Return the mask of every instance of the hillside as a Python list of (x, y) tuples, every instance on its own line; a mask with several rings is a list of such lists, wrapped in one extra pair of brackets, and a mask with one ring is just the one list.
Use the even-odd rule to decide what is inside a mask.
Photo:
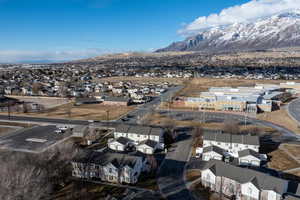
[(265, 50), (275, 48), (296, 47), (300, 47), (300, 10), (294, 10), (296, 11), (280, 13), (269, 17), (256, 20), (257, 21), (249, 22), (237, 23), (222, 27), (216, 27), (201, 31), (197, 34), (188, 38), (184, 41), (172, 43), (170, 46), (157, 50), (157, 52), (182, 51), (187, 51), (214, 52), (237, 52), (250, 51)]

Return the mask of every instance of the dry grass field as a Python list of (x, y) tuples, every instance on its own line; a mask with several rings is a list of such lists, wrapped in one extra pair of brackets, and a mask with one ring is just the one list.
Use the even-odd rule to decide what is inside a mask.
[(4, 127), (0, 127), (0, 136), (4, 136), (8, 134), (10, 132), (14, 130), (13, 128)]
[(287, 112), (284, 108), (279, 109), (281, 110), (274, 111), (270, 113), (266, 113), (258, 114), (257, 117), (258, 119), (268, 121), (277, 124), (286, 128), (296, 133), (300, 134), (300, 130), (297, 123), (292, 119), (290, 117)]
[(282, 150), (278, 149), (277, 150), (270, 153), (269, 156), (271, 156), (271, 160), (268, 164), (268, 167), (276, 170), (280, 170), (281, 171), (295, 168), (300, 167), (300, 165), (297, 161), (292, 158), (286, 153)]
[(290, 153), (294, 156), (300, 160), (300, 145), (292, 144), (283, 144), (283, 147), (289, 151), (289, 153)]
[(39, 117), (50, 118), (70, 119), (89, 120), (105, 120), (107, 119), (112, 120), (116, 119), (134, 109), (136, 107), (132, 106), (127, 106), (129, 107), (121, 106), (108, 106), (100, 104), (89, 104), (77, 106), (73, 106), (73, 102), (68, 104), (62, 105), (54, 108), (48, 109), (42, 112), (36, 113), (12, 113), (12, 115), (25, 116)]
[(66, 98), (48, 97), (44, 97), (26, 96), (7, 96), (9, 97), (17, 99), (20, 101), (36, 103), (42, 105), (47, 109), (53, 108), (58, 106), (66, 104), (70, 102), (70, 100)]
[[(168, 125), (177, 126), (182, 126), (199, 127), (209, 129), (214, 129), (219, 130), (224, 128), (224, 123), (213, 123), (215, 122), (207, 123), (203, 123), (195, 121), (178, 121), (159, 114), (158, 113), (154, 113), (154, 114), (146, 116), (144, 120), (147, 124), (163, 126), (170, 126)], [(256, 129), (255, 132), (259, 133), (262, 135), (271, 135), (276, 136), (281, 134), (276, 130), (272, 128), (263, 126), (250, 125), (244, 126), (245, 125), (241, 125), (237, 128), (239, 128), (240, 132), (252, 132), (252, 130)]]

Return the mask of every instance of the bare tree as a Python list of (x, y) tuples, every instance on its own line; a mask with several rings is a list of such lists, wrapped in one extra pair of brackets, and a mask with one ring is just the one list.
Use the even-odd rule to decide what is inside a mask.
[(52, 184), (59, 185), (64, 185), (64, 183), (71, 174), (70, 162), (77, 156), (82, 153), (80, 149), (72, 142), (67, 142), (69, 143), (63, 143), (59, 145), (55, 148), (49, 150), (45, 152), (40, 156), (39, 157), (39, 165), (46, 171), (47, 175), (47, 177)]
[(236, 134), (240, 133), (239, 123), (236, 121), (232, 119), (226, 119), (224, 122), (222, 130), (225, 132), (229, 133)]
[(149, 165), (151, 171), (153, 171), (157, 169), (158, 165), (156, 158), (152, 155), (148, 155), (147, 158)]
[(0, 184), (0, 200), (31, 200), (33, 199), (38, 200), (45, 196), (49, 194), (51, 190), (51, 184), (48, 183), (47, 179), (47, 175), (43, 169), (33, 164), (32, 159), (27, 156), (28, 155), (18, 153), (8, 154), (10, 155), (2, 156), (0, 161), (1, 163), (0, 171), (1, 175)]
[(33, 94), (38, 95), (42, 88), (42, 84), (40, 83), (33, 83), (32, 88), (32, 90)]

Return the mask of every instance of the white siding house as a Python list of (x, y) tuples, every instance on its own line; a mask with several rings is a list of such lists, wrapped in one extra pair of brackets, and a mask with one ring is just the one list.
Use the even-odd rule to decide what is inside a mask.
[(236, 199), (265, 200), (280, 200), (284, 197), (288, 190), (289, 182), (286, 180), (247, 168), (243, 168), (227, 164), (223, 162), (215, 160), (211, 160), (205, 164), (201, 171), (201, 181), (203, 186), (208, 187), (212, 190), (216, 192), (225, 194), (229, 197), (236, 196)]
[(74, 177), (83, 178), (97, 178), (107, 182), (118, 183), (123, 183), (134, 184), (137, 182), (140, 175), (142, 171), (148, 170), (147, 161), (145, 157), (117, 153), (113, 153), (95, 152), (93, 151), (87, 156), (81, 159), (73, 161), (72, 164), (73, 167), (72, 174)]
[(202, 160), (208, 161), (211, 159), (222, 160), (223, 156), (237, 158), (240, 165), (247, 165), (260, 166), (262, 156), (258, 153), (260, 144), (259, 143), (259, 137), (255, 136), (247, 135), (239, 135), (229, 134), (218, 131), (210, 131), (208, 130), (204, 132), (203, 141), (203, 153)]
[[(122, 137), (123, 145), (123, 151), (125, 151), (126, 147), (127, 144), (129, 143), (135, 146), (137, 150), (143, 153), (148, 154), (153, 154), (156, 150), (160, 149), (160, 150), (164, 149), (164, 146), (163, 129), (146, 126), (136, 125), (127, 125), (121, 124), (123, 125), (120, 125), (115, 128), (114, 136), (115, 140), (109, 141), (108, 146), (110, 148), (117, 151), (116, 146), (116, 145), (121, 146), (115, 142), (121, 143), (117, 141), (121, 139)], [(124, 138), (127, 138), (128, 141), (126, 145), (125, 143), (126, 143)], [(121, 147), (118, 149), (120, 152)]]

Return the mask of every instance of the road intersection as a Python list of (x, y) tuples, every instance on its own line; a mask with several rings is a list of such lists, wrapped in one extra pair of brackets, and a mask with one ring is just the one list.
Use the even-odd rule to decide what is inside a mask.
[[(188, 111), (162, 110), (157, 110), (156, 108), (161, 102), (163, 98), (167, 98), (171, 96), (182, 87), (176, 87), (164, 94), (162, 98), (154, 98), (153, 101), (139, 107), (130, 113), (131, 117), (128, 121), (124, 122), (121, 118), (115, 121), (106, 122), (102, 121), (97, 123), (105, 126), (114, 125), (122, 123), (136, 123), (141, 118), (153, 110), (162, 114), (177, 120), (187, 121), (213, 121), (222, 122), (229, 118), (237, 121), (241, 123), (245, 122), (256, 125), (261, 125), (273, 128), (277, 130), (283, 134), (282, 140), (288, 139), (296, 140), (300, 140), (300, 136), (284, 127), (278, 125), (270, 122), (231, 113), (218, 113), (210, 112)], [(192, 131), (186, 131), (179, 136), (172, 150), (168, 152), (159, 170), (157, 178), (158, 180), (158, 185), (161, 193), (166, 199), (171, 200), (187, 199), (192, 200), (194, 199), (190, 192), (186, 187), (184, 180), (184, 170), (186, 165), (190, 158), (190, 154), (192, 149)], [(0, 121), (7, 121), (26, 122), (41, 124), (58, 124), (81, 125), (86, 125), (91, 124), (86, 120), (77, 120), (45, 118), (18, 116), (11, 116), (8, 120), (7, 116), (0, 115)], [(300, 121), (300, 112), (298, 112), (300, 105), (300, 99), (299, 99), (292, 102), (289, 108), (290, 113), (295, 119)]]

